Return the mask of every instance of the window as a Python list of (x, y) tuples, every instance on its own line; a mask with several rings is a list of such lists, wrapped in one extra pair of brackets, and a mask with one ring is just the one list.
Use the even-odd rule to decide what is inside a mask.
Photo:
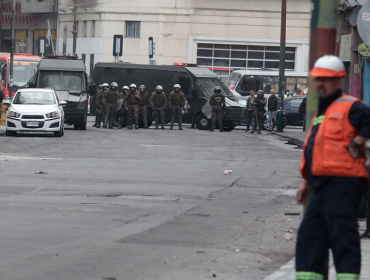
[(300, 104), (301, 104), (302, 100), (301, 98), (296, 98), (298, 99), (291, 100), (291, 102), (290, 106), (294, 108), (299, 108)]
[[(278, 70), (279, 68), (280, 47), (276, 46), (239, 45), (217, 44), (209, 44), (199, 43), (197, 47), (197, 65), (212, 69), (213, 67), (220, 68), (218, 67), (228, 68), (230, 73), (234, 70), (239, 70), (268, 68), (274, 70)], [(295, 47), (286, 47), (286, 70), (294, 70), (295, 66)]]
[(140, 38), (140, 32), (141, 22), (135, 21), (126, 21), (126, 37), (139, 38)]
[(64, 90), (81, 91), (84, 86), (83, 77), (83, 72), (51, 71), (41, 71), (38, 81), (38, 87), (43, 88), (50, 88), (56, 90)]

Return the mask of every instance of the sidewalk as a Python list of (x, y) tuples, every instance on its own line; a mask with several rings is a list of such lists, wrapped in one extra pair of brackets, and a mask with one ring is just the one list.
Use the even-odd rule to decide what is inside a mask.
[[(269, 276), (264, 278), (263, 280), (295, 280), (295, 258), (291, 259), (291, 260)], [(370, 280), (370, 239), (361, 239), (362, 259), (362, 267), (361, 276), (360, 280)], [(270, 133), (278, 136), (299, 146), (303, 145), (306, 135), (307, 134), (300, 129), (288, 128), (282, 133), (274, 132)], [(330, 264), (331, 262), (330, 269), (329, 280), (336, 280), (336, 275), (335, 268), (331, 256)], [(360, 234), (364, 232), (366, 225), (362, 220), (359, 224)]]

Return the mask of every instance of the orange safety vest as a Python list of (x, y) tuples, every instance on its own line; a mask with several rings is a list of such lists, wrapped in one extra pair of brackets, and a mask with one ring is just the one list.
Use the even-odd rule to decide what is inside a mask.
[[(355, 158), (350, 155), (349, 150), (349, 146), (354, 137), (358, 134), (359, 130), (352, 126), (349, 119), (349, 114), (352, 106), (355, 102), (360, 100), (354, 97), (342, 94), (343, 95), (332, 103), (328, 108), (324, 116), (320, 116), (322, 121), (315, 138), (312, 159), (312, 175), (317, 176), (354, 177), (361, 178), (365, 178), (369, 179), (369, 173), (364, 164), (366, 158)], [(306, 150), (309, 138), (312, 132), (312, 127), (317, 116), (317, 113), (312, 122), (312, 124), (305, 141), (303, 149), (303, 156), (300, 167), (300, 171), (303, 177), (308, 180), (306, 165)]]

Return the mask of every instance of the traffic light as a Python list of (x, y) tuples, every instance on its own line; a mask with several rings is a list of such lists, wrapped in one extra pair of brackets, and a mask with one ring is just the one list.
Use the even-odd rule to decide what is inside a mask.
[(153, 58), (153, 56), (156, 52), (155, 53), (156, 46), (155, 48), (156, 43), (154, 42), (153, 37), (149, 37), (149, 58)]

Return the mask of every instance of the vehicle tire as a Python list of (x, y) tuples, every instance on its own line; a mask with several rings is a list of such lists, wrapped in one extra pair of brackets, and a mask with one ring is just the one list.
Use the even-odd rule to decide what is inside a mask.
[(6, 130), (6, 136), (16, 136), (17, 134), (17, 132), (16, 131), (12, 131)]
[(74, 130), (79, 130), (80, 129), (80, 125), (74, 124)]
[(205, 115), (201, 114), (196, 119), (196, 125), (197, 129), (202, 130), (210, 130), (211, 124), (211, 122)]
[(63, 130), (61, 131), (62, 133), (63, 134), (60, 136), (64, 136), (64, 124), (62, 123), (61, 129)]
[(64, 131), (63, 126), (61, 126), (59, 131), (55, 131), (54, 134), (55, 137), (62, 137), (64, 135)]
[(230, 131), (234, 130), (235, 126), (233, 125), (224, 125), (224, 128), (223, 128), (225, 132), (232, 132)]
[(81, 130), (86, 130), (86, 124), (88, 123), (85, 122), (81, 124), (80, 123), (79, 128)]

